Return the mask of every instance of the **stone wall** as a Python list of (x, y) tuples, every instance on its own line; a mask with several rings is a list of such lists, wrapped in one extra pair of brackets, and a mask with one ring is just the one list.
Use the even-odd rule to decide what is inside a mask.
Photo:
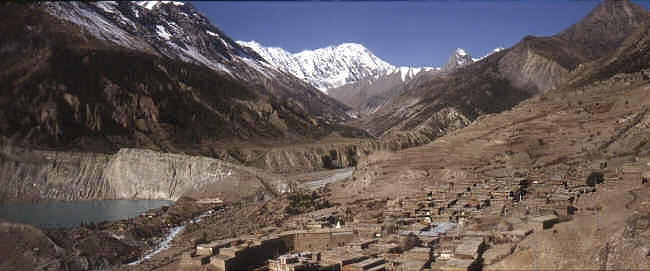
[(351, 242), (354, 242), (358, 240), (358, 237), (351, 231), (344, 231), (342, 232), (313, 232), (297, 233), (295, 236), (294, 245), (296, 251), (314, 251), (325, 250), (330, 248), (339, 247)]

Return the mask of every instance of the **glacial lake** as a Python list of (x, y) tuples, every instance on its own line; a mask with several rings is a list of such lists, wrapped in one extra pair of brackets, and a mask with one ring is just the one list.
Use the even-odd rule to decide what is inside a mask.
[(0, 205), (0, 218), (10, 221), (33, 225), (42, 228), (53, 228), (78, 227), (81, 222), (90, 222), (113, 221), (136, 217), (148, 210), (173, 205), (174, 201), (158, 200), (84, 200), (82, 201), (57, 201), (34, 203), (13, 203)]

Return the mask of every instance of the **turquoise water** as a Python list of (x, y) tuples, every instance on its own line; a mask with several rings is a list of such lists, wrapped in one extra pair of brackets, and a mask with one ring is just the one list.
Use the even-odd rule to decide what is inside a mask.
[(0, 218), (10, 221), (33, 225), (42, 228), (51, 228), (78, 227), (81, 222), (90, 222), (113, 221), (135, 217), (148, 210), (166, 206), (173, 205), (173, 201), (159, 200), (89, 200), (85, 201), (59, 201), (36, 203), (15, 203), (0, 205)]

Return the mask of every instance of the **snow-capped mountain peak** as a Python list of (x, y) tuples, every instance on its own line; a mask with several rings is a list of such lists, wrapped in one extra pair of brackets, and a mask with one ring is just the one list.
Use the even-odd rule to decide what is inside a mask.
[(152, 10), (153, 9), (161, 4), (166, 4), (171, 3), (176, 6), (183, 6), (184, 4), (183, 2), (175, 1), (136, 1), (135, 3), (140, 6), (148, 10)]
[(447, 71), (450, 71), (463, 66), (482, 60), (490, 55), (498, 52), (505, 49), (504, 47), (498, 47), (494, 49), (494, 50), (482, 57), (474, 58), (463, 49), (458, 47), (452, 54), (449, 58), (447, 63), (443, 69)]
[(382, 76), (400, 72), (403, 81), (413, 77), (420, 71), (434, 68), (420, 68), (396, 67), (381, 59), (361, 44), (355, 43), (345, 43), (335, 46), (330, 46), (313, 50), (304, 50), (298, 53), (291, 53), (279, 47), (266, 47), (255, 41), (237, 41), (241, 45), (251, 48), (269, 63), (280, 70), (290, 73), (314, 86), (324, 92), (328, 89), (340, 87), (344, 85), (366, 79), (376, 79)]
[(445, 70), (453, 70), (459, 67), (469, 64), (473, 62), (472, 58), (465, 50), (461, 48), (457, 48), (454, 52), (449, 58), (447, 63), (444, 67)]

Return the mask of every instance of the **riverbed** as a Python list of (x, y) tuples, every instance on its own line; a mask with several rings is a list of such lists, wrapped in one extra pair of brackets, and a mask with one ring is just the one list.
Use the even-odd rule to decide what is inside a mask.
[(330, 171), (330, 175), (326, 177), (317, 179), (311, 181), (303, 182), (302, 185), (309, 190), (315, 190), (324, 186), (330, 183), (341, 181), (353, 175), (355, 168), (351, 167), (335, 170)]

